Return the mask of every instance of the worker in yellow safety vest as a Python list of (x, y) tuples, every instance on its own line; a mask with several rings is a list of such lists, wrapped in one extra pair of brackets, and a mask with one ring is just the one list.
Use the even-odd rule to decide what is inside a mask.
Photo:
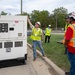
[(40, 28), (41, 24), (39, 21), (35, 23), (35, 26), (33, 25), (32, 24), (30, 21), (29, 17), (28, 19), (27, 19), (30, 26), (32, 30), (31, 35), (30, 39), (31, 38), (33, 42), (33, 55), (34, 59), (33, 59), (35, 62), (36, 58), (36, 46), (38, 45), (40, 49), (43, 56), (46, 56), (44, 54), (44, 50), (42, 46), (41, 39), (41, 37), (43, 33), (42, 34), (42, 29)]
[(48, 44), (50, 41), (51, 34), (52, 28), (51, 30), (51, 25), (49, 25), (45, 30), (45, 44), (48, 39)]

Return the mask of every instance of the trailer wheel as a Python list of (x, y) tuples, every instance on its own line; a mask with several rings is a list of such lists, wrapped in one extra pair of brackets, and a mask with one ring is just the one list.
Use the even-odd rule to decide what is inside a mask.
[(24, 64), (26, 64), (25, 59), (23, 59), (22, 62)]
[(27, 54), (25, 54), (25, 60), (27, 60)]
[(26, 63), (24, 56), (23, 58), (19, 58), (18, 60), (23, 64), (27, 64)]

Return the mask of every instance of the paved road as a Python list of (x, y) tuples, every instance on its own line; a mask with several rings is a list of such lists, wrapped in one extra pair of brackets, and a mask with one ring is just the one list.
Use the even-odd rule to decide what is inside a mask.
[[(40, 58), (42, 57), (37, 56), (37, 60), (35, 61), (33, 61), (33, 58), (32, 53), (33, 53), (31, 49), (28, 47), (28, 57), (27, 64), (25, 65), (18, 64), (17, 66), (15, 63), (10, 61), (11, 65), (10, 66), (8, 62), (8, 64), (5, 62), (1, 64), (0, 63), (1, 68), (0, 66), (0, 75), (53, 75), (51, 74), (50, 73), (49, 68), (47, 64), (43, 61), (44, 60)], [(3, 66), (1, 65), (5, 64), (5, 66)], [(14, 63), (15, 65), (13, 65)]]

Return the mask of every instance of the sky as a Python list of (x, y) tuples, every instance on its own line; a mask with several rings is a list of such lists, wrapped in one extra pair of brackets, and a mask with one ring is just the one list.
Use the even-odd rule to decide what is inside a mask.
[[(40, 10), (38, 11), (46, 10), (50, 12), (51, 13), (52, 13), (54, 9), (58, 8), (63, 7), (67, 9), (68, 9), (68, 13), (73, 12), (75, 11), (75, 0), (22, 0), (23, 2), (23, 11), (29, 13), (30, 13), (34, 10)], [(11, 13), (12, 15), (19, 14), (20, 14), (20, 4), (21, 0), (0, 0), (0, 12), (3, 11), (8, 12), (6, 13)]]

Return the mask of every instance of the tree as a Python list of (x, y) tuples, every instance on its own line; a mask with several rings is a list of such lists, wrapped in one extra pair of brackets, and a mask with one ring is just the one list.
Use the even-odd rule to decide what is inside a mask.
[(41, 27), (43, 28), (48, 27), (46, 26), (50, 24), (49, 19), (50, 12), (49, 14), (49, 12), (45, 10), (41, 11), (37, 10), (33, 10), (35, 11), (32, 11), (31, 16), (31, 20), (33, 24), (38, 21), (42, 22), (41, 23)]
[[(67, 16), (68, 12), (66, 8), (61, 7), (59, 8), (58, 8), (53, 11), (54, 13), (54, 19), (56, 20), (55, 25), (57, 26), (54, 27), (58, 26), (56, 27), (64, 28), (65, 24), (65, 17)], [(57, 24), (58, 25), (56, 25), (56, 24)]]
[(24, 12), (20, 15), (25, 15), (29, 16), (30, 15), (26, 12)]
[(7, 13), (3, 11), (1, 11), (1, 15), (7, 15)]
[(67, 14), (68, 12), (66, 8), (61, 7), (59, 8), (58, 8), (53, 11), (54, 13), (55, 14), (59, 14), (57, 13), (62, 14)]

